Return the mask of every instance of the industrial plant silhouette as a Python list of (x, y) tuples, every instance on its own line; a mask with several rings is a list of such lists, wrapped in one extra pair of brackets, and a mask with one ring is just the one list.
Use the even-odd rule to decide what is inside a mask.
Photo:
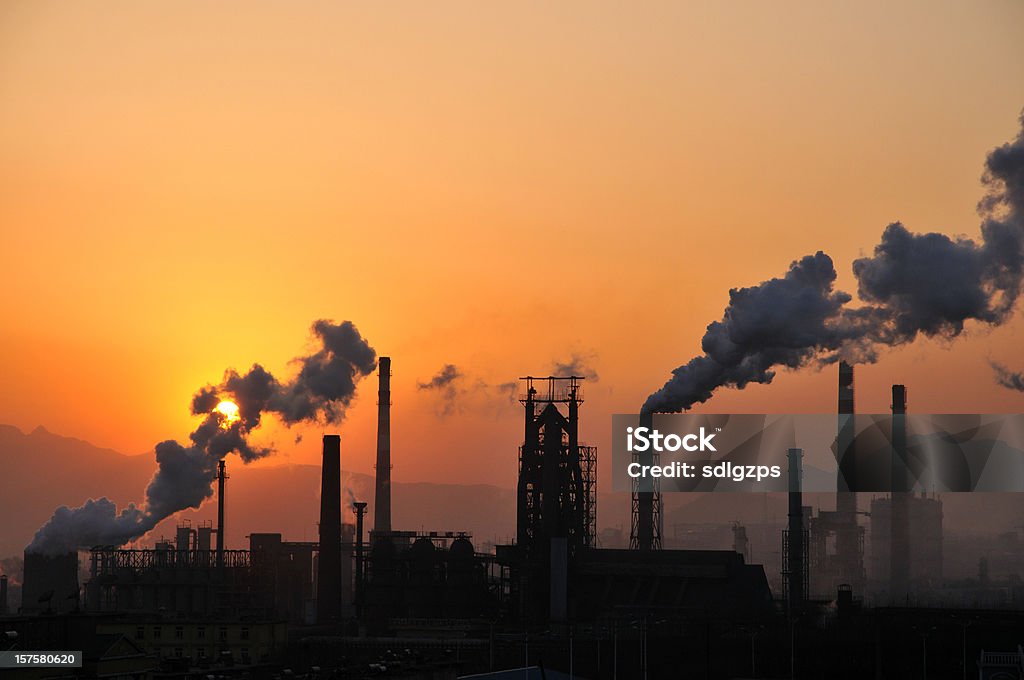
[[(1024, 627), (1024, 588), (1018, 578), (955, 583), (942, 579), (942, 499), (904, 489), (864, 505), (853, 490), (837, 488), (834, 510), (811, 511), (800, 493), (801, 450), (789, 450), (788, 525), (771, 531), (782, 555), (781, 590), (772, 591), (764, 565), (751, 562), (748, 526), (734, 524), (732, 550), (669, 549), (662, 531), (662, 498), (657, 491), (634, 491), (629, 547), (603, 547), (597, 532), (596, 447), (584, 445), (579, 423), (586, 381), (580, 376), (522, 377), (523, 432), (516, 497), (516, 540), (483, 552), (459, 526), (414, 531), (391, 526), (391, 358), (380, 356), (374, 526), (364, 526), (369, 499), (344, 499), (341, 478), (343, 443), (339, 434), (324, 434), (318, 541), (294, 541), (275, 533), (251, 533), (247, 548), (224, 545), (224, 524), (232, 519), (226, 463), (217, 465), (217, 524), (179, 524), (175, 538), (142, 550), (101, 544), (88, 551), (86, 582), (79, 584), (79, 552), (26, 551), (21, 606), (7, 602), (7, 577), (0, 581), (1, 624), (10, 634), (5, 649), (83, 649), (86, 675), (133, 678), (239, 677), (410, 678), (500, 677), (649, 678), (675, 677), (1019, 678), (1024, 664), (1018, 644)], [(838, 366), (836, 450), (840, 468), (853, 480), (854, 368), (843, 361)], [(893, 385), (893, 461), (907, 441), (899, 426), (907, 410), (907, 387)], [(25, 677), (54, 677), (53, 669), (24, 670)]]

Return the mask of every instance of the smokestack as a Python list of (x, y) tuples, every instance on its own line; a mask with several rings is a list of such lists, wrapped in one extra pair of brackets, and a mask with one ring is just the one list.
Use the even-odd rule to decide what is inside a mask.
[[(840, 473), (837, 479), (837, 492), (848, 492), (852, 485), (855, 489), (856, 479), (855, 458), (853, 454), (854, 428), (854, 375), (853, 366), (844, 361), (839, 364), (838, 389), (838, 413), (836, 456)], [(850, 505), (852, 494), (842, 493), (837, 498), (837, 510), (841, 512), (845, 509), (840, 505)], [(856, 509), (855, 501), (847, 510), (853, 513)]]
[(8, 611), (8, 575), (0, 575), (0, 615), (5, 615)]
[(852, 414), (855, 412), (854, 407), (855, 403), (854, 398), (854, 370), (853, 366), (845, 361), (841, 361), (839, 365), (838, 396), (838, 414)]
[(791, 616), (798, 613), (802, 607), (806, 589), (805, 554), (802, 497), (802, 449), (792, 448), (788, 450), (789, 490), (788, 538), (786, 555), (787, 563), (787, 604)]
[(390, 392), (391, 358), (382, 356), (379, 360), (378, 368), (379, 380), (377, 445), (374, 530), (378, 536), (391, 533), (391, 468), (390, 445)]
[[(635, 485), (632, 497), (632, 519), (630, 548), (644, 551), (661, 549), (661, 516), (660, 509), (661, 499), (656, 486), (653, 490), (638, 490)], [(636, 454), (637, 461), (644, 465), (656, 464), (656, 454), (650, 451)], [(653, 412), (644, 409), (640, 415), (640, 426), (653, 429)]]
[(218, 518), (216, 548), (216, 563), (218, 568), (222, 568), (224, 564), (225, 539), (224, 530), (225, 500), (225, 483), (227, 478), (225, 466), (225, 461), (222, 457), (219, 462), (218, 467)]
[(909, 500), (907, 470), (907, 442), (906, 427), (907, 393), (905, 385), (892, 385), (892, 439), (893, 453), (891, 466), (890, 555), (890, 599), (896, 603), (904, 603), (909, 595), (910, 585), (910, 551)]
[(855, 450), (855, 408), (854, 367), (843, 360), (839, 366), (837, 411), (838, 415), (836, 453), (838, 466), (836, 508), (838, 524), (836, 538), (836, 550), (839, 582), (849, 584), (859, 591), (863, 586), (863, 559), (857, 515), (857, 497), (855, 492), (858, 482), (857, 460)]
[(317, 592), (317, 616), (320, 623), (337, 622), (341, 615), (341, 484), (340, 435), (323, 435), (323, 448), (321, 502), (319, 530), (319, 546)]
[(352, 504), (356, 515), (356, 534), (355, 557), (356, 565), (355, 594), (354, 598), (357, 616), (361, 618), (362, 612), (362, 606), (364, 571), (363, 546), (364, 519), (367, 503), (363, 502), (355, 502)]

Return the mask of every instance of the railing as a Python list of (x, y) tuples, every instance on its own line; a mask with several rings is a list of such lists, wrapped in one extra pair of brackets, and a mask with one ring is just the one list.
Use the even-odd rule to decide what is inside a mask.
[[(91, 569), (93, 575), (104, 574), (123, 569), (198, 568), (215, 568), (217, 564), (217, 552), (213, 550), (202, 550), (180, 551), (172, 549), (136, 549), (92, 548)], [(250, 550), (224, 550), (224, 567), (229, 568), (249, 567), (251, 563)]]

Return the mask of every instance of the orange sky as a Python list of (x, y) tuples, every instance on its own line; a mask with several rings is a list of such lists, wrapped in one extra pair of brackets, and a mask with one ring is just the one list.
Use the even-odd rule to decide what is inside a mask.
[[(601, 380), (586, 387), (585, 438), (608, 450), (611, 412), (630, 412), (697, 350), (705, 324), (720, 317), (730, 288), (782, 274), (791, 260), (821, 248), (834, 257), (843, 289), (854, 291), (850, 261), (872, 249), (886, 223), (899, 218), (912, 230), (976, 235), (984, 154), (1015, 135), (1024, 79), (1024, 6), (1017, 2), (796, 3), (647, 3), (643, 8), (611, 3), (406, 3), (355, 7), (339, 3), (90, 3), (4, 2), (0, 18), (0, 420), (28, 430), (38, 425), (128, 453), (147, 453), (158, 440), (188, 437), (188, 402), (195, 389), (255, 360), (283, 375), (289, 359), (308, 348), (308, 327), (315, 318), (351, 319), (379, 352), (394, 357), (394, 478), (514, 483), (521, 411), (477, 389), (464, 396), (462, 411), (446, 418), (417, 385), (451, 362), (467, 373), (466, 384), (506, 382), (578, 353), (592, 356)], [(917, 411), (1020, 411), (1024, 397), (994, 386), (988, 357), (1024, 367), (1020, 314), (1010, 325), (993, 330), (974, 328), (954, 345), (927, 341), (895, 352), (858, 374), (861, 410), (885, 410), (889, 382), (905, 382)], [(834, 376), (809, 370), (739, 392), (723, 391), (702, 409), (720, 411), (820, 411), (832, 408)], [(346, 468), (372, 469), (376, 383), (371, 377), (341, 429)], [(319, 428), (269, 429), (260, 438), (279, 444), (279, 460), (317, 462)]]

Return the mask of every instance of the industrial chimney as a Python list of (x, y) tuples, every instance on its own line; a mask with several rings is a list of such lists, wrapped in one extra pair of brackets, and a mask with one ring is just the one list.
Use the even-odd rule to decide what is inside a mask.
[(380, 357), (378, 366), (379, 372), (378, 417), (374, 520), (374, 532), (379, 536), (391, 533), (391, 469), (390, 446), (390, 389), (391, 361), (390, 357)]
[(857, 458), (855, 450), (855, 428), (854, 367), (843, 360), (839, 366), (838, 387), (836, 456), (839, 473), (837, 478), (836, 515), (837, 520), (836, 543), (837, 575), (839, 583), (849, 584), (859, 591), (863, 588), (864, 575), (860, 528), (857, 519), (857, 496), (855, 492), (858, 484)]
[(891, 463), (890, 552), (890, 598), (895, 603), (904, 603), (909, 594), (910, 586), (910, 541), (909, 494), (907, 474), (907, 440), (906, 427), (907, 393), (905, 385), (892, 385), (892, 459)]
[(353, 502), (352, 506), (356, 516), (355, 543), (355, 586), (354, 601), (357, 617), (362, 618), (362, 611), (365, 575), (364, 552), (363, 548), (364, 544), (363, 534), (364, 526), (364, 519), (367, 502)]
[(8, 608), (8, 575), (0, 575), (0, 615), (4, 615), (7, 614)]
[(788, 612), (792, 616), (799, 613), (807, 596), (808, 584), (806, 569), (807, 560), (802, 499), (802, 449), (792, 448), (788, 450), (789, 490), (788, 498), (789, 502), (788, 526), (785, 555), (784, 553)]
[(216, 564), (218, 568), (224, 568), (224, 563), (225, 538), (224, 531), (225, 501), (225, 485), (227, 477), (225, 466), (225, 459), (220, 459), (218, 469), (218, 518), (216, 548)]
[(318, 622), (325, 623), (337, 622), (341, 615), (341, 574), (342, 570), (341, 535), (342, 530), (341, 515), (341, 478), (340, 435), (323, 435), (323, 448), (321, 502), (319, 529), (319, 543), (317, 593), (317, 614)]
[[(630, 547), (640, 551), (660, 550), (662, 546), (661, 539), (661, 496), (656, 482), (652, 490), (641, 490), (634, 485), (632, 496), (632, 513)], [(635, 461), (645, 465), (656, 464), (657, 454), (649, 451), (642, 454), (635, 454)], [(653, 428), (653, 413), (646, 411), (640, 414), (640, 427)]]

